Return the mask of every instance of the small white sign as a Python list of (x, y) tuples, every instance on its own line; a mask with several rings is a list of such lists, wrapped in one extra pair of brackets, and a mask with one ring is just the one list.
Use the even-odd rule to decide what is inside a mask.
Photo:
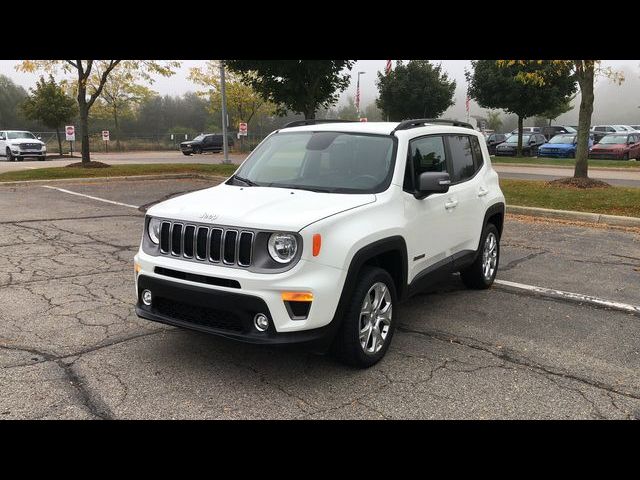
[(105, 141), (105, 142), (110, 140), (110, 132), (108, 130), (104, 130), (103, 132), (102, 130), (102, 140)]
[(248, 132), (248, 128), (247, 123), (242, 122), (240, 123), (239, 124), (239, 130), (238, 135), (247, 136)]
[(75, 141), (75, 127), (73, 126), (65, 126), (66, 141)]

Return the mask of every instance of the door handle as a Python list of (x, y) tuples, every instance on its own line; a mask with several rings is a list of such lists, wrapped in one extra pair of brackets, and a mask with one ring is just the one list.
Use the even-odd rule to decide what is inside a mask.
[(450, 209), (454, 208), (458, 205), (458, 201), (456, 200), (450, 200), (449, 202), (445, 203), (445, 207), (446, 209)]
[(489, 190), (481, 186), (478, 192), (478, 197), (481, 197), (487, 195), (489, 192)]

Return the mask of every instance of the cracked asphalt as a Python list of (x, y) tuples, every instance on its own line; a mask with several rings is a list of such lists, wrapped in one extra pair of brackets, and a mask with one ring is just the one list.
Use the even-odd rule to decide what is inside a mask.
[[(143, 214), (137, 210), (66, 194), (39, 186), (0, 187), (0, 385), (0, 419), (442, 419), (640, 419), (640, 316), (518, 292), (497, 286), (487, 291), (466, 291), (456, 274), (433, 290), (411, 298), (397, 309), (398, 329), (386, 358), (368, 371), (346, 368), (332, 359), (300, 350), (248, 345), (137, 319), (133, 309), (135, 298), (132, 259), (142, 234)], [(580, 293), (640, 305), (640, 231), (599, 228), (509, 216), (505, 224), (499, 279)], [(208, 182), (196, 180), (156, 180), (152, 181), (58, 182), (54, 186), (133, 205), (144, 205), (173, 194), (208, 187)]]

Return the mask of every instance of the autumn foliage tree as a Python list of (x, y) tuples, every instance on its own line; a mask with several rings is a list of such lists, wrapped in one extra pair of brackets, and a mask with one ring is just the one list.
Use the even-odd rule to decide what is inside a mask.
[[(518, 115), (518, 141), (517, 156), (522, 155), (522, 138), (523, 122), (525, 118), (536, 116), (565, 101), (576, 91), (575, 81), (570, 75), (572, 69), (568, 66), (561, 66), (548, 61), (533, 64), (529, 63), (505, 63), (493, 60), (472, 61), (472, 70), (465, 72), (466, 77), (469, 84), (468, 91), (469, 96), (477, 101), (480, 106), (486, 108), (496, 108)], [(541, 72), (545, 78), (544, 82), (521, 81), (525, 76), (535, 72)]]
[[(581, 97), (579, 109), (578, 129), (576, 149), (576, 158), (573, 178), (587, 180), (588, 176), (589, 133), (593, 111), (594, 99), (594, 84), (596, 76), (604, 76), (619, 84), (625, 80), (623, 74), (608, 67), (602, 68), (600, 60), (555, 60), (551, 61), (535, 60), (500, 60), (499, 65), (507, 69), (520, 66), (520, 70), (514, 79), (524, 85), (545, 86), (557, 75), (564, 75), (578, 85)], [(595, 182), (582, 181), (579, 185), (586, 187), (599, 184)]]
[(250, 86), (264, 99), (276, 105), (276, 114), (285, 115), (288, 111), (304, 114), (306, 119), (314, 119), (316, 111), (321, 108), (327, 108), (336, 103), (341, 92), (347, 88), (350, 82), (349, 72), (355, 62), (351, 60), (225, 60), (225, 64), (231, 72), (237, 74), (243, 83)]
[(22, 110), (28, 119), (39, 121), (47, 127), (55, 129), (59, 148), (59, 152), (62, 156), (62, 141), (60, 131), (61, 127), (66, 123), (70, 122), (77, 116), (77, 105), (73, 98), (66, 94), (64, 88), (57, 84), (54, 78), (50, 75), (48, 81), (41, 77), (34, 88), (30, 89), (30, 95), (21, 105)]
[(82, 165), (87, 167), (90, 163), (89, 138), (89, 113), (91, 108), (100, 96), (111, 73), (117, 68), (121, 70), (134, 70), (147, 81), (153, 81), (152, 75), (156, 74), (168, 77), (174, 73), (173, 69), (179, 66), (181, 62), (169, 61), (131, 60), (27, 60), (20, 62), (16, 67), (18, 71), (29, 72), (43, 71), (50, 74), (61, 72), (75, 75), (76, 96), (79, 113), (79, 123), (81, 139)]

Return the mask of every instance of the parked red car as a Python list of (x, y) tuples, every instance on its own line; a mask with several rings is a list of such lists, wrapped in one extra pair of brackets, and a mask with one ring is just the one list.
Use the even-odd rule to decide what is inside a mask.
[(623, 160), (636, 159), (640, 159), (640, 134), (632, 133), (617, 133), (607, 135), (602, 138), (599, 143), (593, 146), (589, 154), (589, 158), (598, 159), (619, 159)]

